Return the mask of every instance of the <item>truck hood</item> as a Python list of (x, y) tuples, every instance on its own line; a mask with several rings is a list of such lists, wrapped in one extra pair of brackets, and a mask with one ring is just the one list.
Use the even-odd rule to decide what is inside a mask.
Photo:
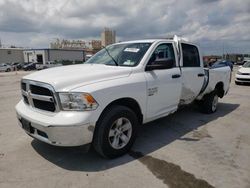
[(78, 87), (95, 83), (107, 80), (116, 79), (129, 76), (131, 72), (131, 67), (111, 66), (100, 64), (83, 64), (81, 65), (74, 65), (66, 66), (51, 68), (36, 72), (26, 76), (22, 78), (25, 79), (47, 83), (53, 86), (56, 91), (69, 91)]

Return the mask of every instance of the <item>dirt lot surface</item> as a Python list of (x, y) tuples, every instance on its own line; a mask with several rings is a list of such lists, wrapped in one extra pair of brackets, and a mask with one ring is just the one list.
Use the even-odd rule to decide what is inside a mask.
[(206, 115), (199, 112), (192, 105), (180, 110), (174, 114), (146, 125), (141, 129), (139, 136), (130, 153), (117, 159), (109, 160), (101, 158), (92, 150), (86, 153), (84, 147), (70, 148), (63, 148), (51, 146), (32, 139), (18, 126), (14, 108), (16, 104), (21, 98), (19, 86), (21, 77), (28, 72), (0, 73), (0, 184), (1, 188), (29, 187), (33, 188), (58, 187), (127, 187), (169, 187), (173, 188), (190, 187), (246, 188), (250, 188), (250, 86), (237, 86), (232, 81), (229, 94), (221, 100), (216, 113), (210, 115)]

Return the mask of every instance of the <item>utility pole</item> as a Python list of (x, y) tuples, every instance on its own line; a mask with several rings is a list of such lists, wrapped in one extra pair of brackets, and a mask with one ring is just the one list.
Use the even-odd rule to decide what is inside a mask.
[(2, 48), (2, 44), (1, 39), (0, 37), (0, 48)]
[(224, 41), (222, 42), (223, 48), (223, 53), (222, 58), (224, 61), (224, 50), (225, 46), (224, 45)]

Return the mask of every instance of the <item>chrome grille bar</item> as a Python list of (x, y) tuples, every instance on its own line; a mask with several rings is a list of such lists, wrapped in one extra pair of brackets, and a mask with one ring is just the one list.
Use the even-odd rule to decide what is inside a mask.
[(40, 95), (36, 94), (30, 94), (31, 98), (43, 101), (51, 102), (55, 102), (54, 101), (53, 97), (49, 96)]

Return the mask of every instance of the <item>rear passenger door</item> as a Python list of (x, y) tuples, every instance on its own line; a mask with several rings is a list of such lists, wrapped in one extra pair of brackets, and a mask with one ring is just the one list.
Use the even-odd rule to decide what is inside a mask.
[(200, 91), (202, 87), (204, 79), (204, 71), (198, 48), (194, 45), (189, 44), (185, 43), (181, 43), (181, 50), (182, 56), (181, 60), (182, 72), (182, 78), (183, 82), (181, 95), (181, 99), (180, 103), (183, 104), (188, 104), (194, 100), (196, 98)]

